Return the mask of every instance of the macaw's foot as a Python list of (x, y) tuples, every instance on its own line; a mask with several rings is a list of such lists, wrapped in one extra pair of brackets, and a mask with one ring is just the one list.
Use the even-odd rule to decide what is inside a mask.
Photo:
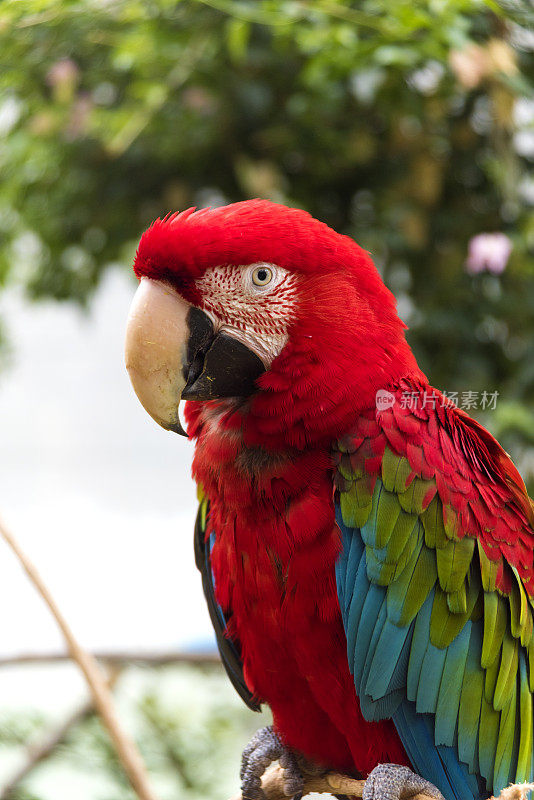
[(274, 761), (279, 761), (280, 765), (284, 771), (284, 793), (289, 797), (300, 798), (303, 787), (303, 777), (295, 755), (285, 747), (271, 727), (260, 728), (243, 751), (240, 775), (242, 783), (241, 792), (244, 800), (264, 800), (264, 794), (261, 787), (261, 779), (267, 767)]
[(419, 793), (423, 793), (439, 800), (444, 800), (443, 795), (433, 784), (419, 776), (407, 767), (394, 764), (379, 764), (369, 775), (365, 783), (362, 796), (364, 800), (397, 800), (401, 797), (410, 797)]

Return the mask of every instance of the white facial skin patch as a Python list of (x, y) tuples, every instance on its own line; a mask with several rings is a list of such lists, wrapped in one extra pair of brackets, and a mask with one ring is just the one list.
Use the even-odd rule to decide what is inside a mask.
[(195, 282), (203, 300), (202, 308), (214, 324), (216, 331), (226, 332), (247, 346), (260, 357), (267, 369), (280, 353), (287, 342), (289, 326), (296, 317), (298, 276), (274, 264), (258, 262), (253, 264), (241, 266), (227, 265), (210, 268)]

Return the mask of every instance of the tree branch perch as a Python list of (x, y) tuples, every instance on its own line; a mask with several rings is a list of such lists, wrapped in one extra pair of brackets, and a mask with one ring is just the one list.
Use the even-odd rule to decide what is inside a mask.
[[(335, 772), (329, 772), (318, 775), (304, 773), (304, 791), (303, 796), (313, 793), (324, 793), (361, 798), (365, 781), (357, 779)], [(267, 800), (289, 800), (283, 789), (284, 779), (284, 771), (277, 762), (267, 769), (262, 780), (262, 788)], [(413, 800), (430, 800), (429, 796), (422, 794), (400, 797), (402, 800), (408, 800), (409, 796)], [(246, 800), (240, 794), (230, 800)]]
[[(365, 782), (364, 780), (358, 780), (336, 772), (328, 772), (321, 775), (304, 774), (304, 791), (303, 796), (313, 793), (325, 793), (333, 795), (343, 795), (361, 799)], [(277, 762), (268, 768), (262, 780), (262, 787), (266, 800), (289, 800), (283, 789), (284, 778), (282, 769)], [(490, 798), (490, 800), (526, 800), (527, 793), (534, 790), (534, 784), (515, 784), (503, 790), (498, 799)], [(401, 800), (430, 800), (428, 795), (422, 793), (415, 795), (401, 795)], [(230, 800), (246, 800), (240, 794)]]

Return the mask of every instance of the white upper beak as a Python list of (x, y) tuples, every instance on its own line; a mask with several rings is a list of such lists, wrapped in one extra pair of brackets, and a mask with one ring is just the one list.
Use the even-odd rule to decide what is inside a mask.
[(187, 316), (190, 306), (179, 294), (166, 284), (147, 278), (142, 278), (131, 305), (126, 330), (125, 355), (126, 366), (136, 395), (147, 412), (163, 428), (184, 434), (179, 418), (178, 411), (181, 395), (186, 383), (183, 373), (186, 357), (188, 331)]

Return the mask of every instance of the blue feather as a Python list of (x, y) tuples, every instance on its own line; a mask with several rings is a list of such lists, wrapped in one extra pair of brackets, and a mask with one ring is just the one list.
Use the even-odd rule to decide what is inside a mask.
[(420, 679), (417, 692), (416, 707), (417, 712), (422, 713), (435, 713), (437, 704), (440, 685), (447, 652), (446, 648), (437, 648), (428, 641), (426, 652), (424, 656), (421, 668), (421, 675), (425, 679)]
[[(344, 552), (340, 556), (336, 565), (336, 575), (347, 640), (347, 654), (362, 712), (367, 721), (392, 718), (414, 770), (436, 785), (448, 800), (480, 800), (484, 794), (481, 780), (469, 773), (467, 765), (459, 760), (457, 749), (457, 724), (464, 673), (473, 622), (469, 621), (448, 648), (440, 649), (430, 644), (430, 623), (435, 591), (431, 590), (411, 624), (401, 627), (397, 623), (403, 600), (385, 586), (380, 586), (368, 579), (365, 547), (359, 529), (345, 526), (336, 508), (339, 527), (342, 532)], [(476, 741), (469, 735), (469, 756), (476, 750)], [(374, 536), (369, 529), (367, 535), (370, 543)]]
[(447, 800), (478, 800), (484, 797), (484, 792), (474, 775), (470, 775), (465, 764), (460, 763), (453, 748), (435, 746), (432, 733), (431, 717), (416, 713), (413, 703), (405, 701), (393, 716), (393, 720), (402, 742), (415, 770), (440, 789)]
[(351, 531), (345, 526), (341, 517), (341, 511), (337, 505), (335, 511), (336, 521), (341, 533), (341, 551), (338, 557), (335, 568), (336, 576), (337, 592), (344, 623), (346, 624), (347, 607), (348, 605), (345, 595), (345, 584), (349, 573), (347, 568), (348, 556), (353, 535)]
[(365, 558), (362, 558), (358, 567), (354, 580), (354, 590), (346, 624), (347, 650), (349, 666), (352, 670), (357, 637), (360, 620), (364, 603), (370, 586), (366, 569)]
[(429, 633), (431, 614), (434, 596), (433, 590), (426, 599), (417, 616), (415, 624), (408, 669), (407, 682), (407, 698), (412, 701), (416, 700), (421, 669), (429, 639)]
[(435, 722), (435, 743), (450, 746), (454, 745), (461, 692), (471, 633), (471, 622), (467, 622), (462, 630), (450, 645), (447, 652), (438, 699)]
[(365, 657), (361, 677), (360, 685), (356, 685), (356, 673), (355, 678), (356, 691), (361, 696), (366, 693), (366, 685), (369, 673), (379, 639), (387, 619), (385, 591), (382, 594), (382, 604), (378, 616), (374, 622), (372, 635)]
[(363, 715), (366, 720), (370, 722), (378, 721), (384, 719), (390, 719), (403, 701), (405, 693), (401, 688), (399, 690), (391, 692), (384, 697), (375, 701), (367, 694), (359, 696), (360, 707)]
[(347, 580), (345, 586), (345, 602), (347, 609), (352, 601), (354, 587), (354, 575), (357, 570), (361, 560), (364, 548), (358, 529), (352, 532), (349, 551), (347, 561)]
[[(370, 667), (365, 687), (365, 693), (377, 700), (387, 694), (394, 675), (399, 678), (397, 671), (400, 660), (407, 638), (411, 636), (413, 626), (401, 628), (386, 619), (379, 638)], [(406, 682), (406, 672), (403, 677)], [(400, 688), (401, 683), (395, 688)]]
[(381, 587), (371, 584), (368, 589), (363, 606), (357, 633), (357, 645), (354, 650), (353, 671), (355, 687), (358, 694), (366, 657), (375, 631), (375, 627), (380, 614), (382, 612), (385, 620), (386, 608), (386, 591)]

